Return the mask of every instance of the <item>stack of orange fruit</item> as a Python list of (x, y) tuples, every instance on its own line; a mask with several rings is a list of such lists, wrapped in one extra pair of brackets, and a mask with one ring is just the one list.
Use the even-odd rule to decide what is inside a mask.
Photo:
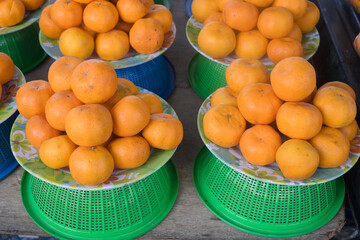
[(166, 150), (173, 149), (179, 145), (183, 137), (183, 128), (181, 122), (172, 115), (163, 113), (162, 103), (156, 95), (149, 93), (139, 93), (138, 89), (131, 81), (118, 77), (110, 64), (104, 61), (94, 59), (85, 61), (75, 57), (65, 56), (56, 60), (51, 66), (48, 74), (49, 82), (42, 80), (34, 80), (23, 85), (17, 92), (16, 101), (19, 112), (28, 120), (26, 127), (26, 135), (30, 143), (39, 149), (40, 157), (44, 164), (52, 168), (60, 168), (69, 166), (71, 174), (75, 180), (84, 185), (94, 185), (99, 184), (107, 180), (113, 171), (114, 167), (122, 169), (135, 168), (144, 164), (150, 155), (150, 147)]
[[(348, 85), (342, 82), (329, 82), (316, 89), (316, 73), (312, 65), (306, 60), (300, 57), (289, 57), (276, 64), (270, 75), (263, 63), (256, 59), (244, 58), (233, 61), (226, 70), (226, 78), (228, 86), (215, 91), (211, 98), (211, 108), (205, 115), (203, 121), (204, 132), (208, 139), (220, 146), (226, 148), (239, 146), (244, 158), (250, 163), (263, 166), (276, 161), (284, 176), (293, 180), (301, 180), (311, 177), (318, 167), (323, 168), (333, 168), (342, 165), (347, 159), (350, 149), (350, 141), (357, 135), (358, 127), (355, 119), (357, 112), (354, 90)], [(285, 137), (286, 141), (282, 143), (281, 134)]]
[(144, 54), (149, 54), (157, 51), (162, 47), (164, 40), (164, 35), (170, 30), (172, 23), (172, 13), (163, 5), (154, 4), (153, 0), (120, 0), (116, 1), (96, 0), (57, 0), (55, 3), (44, 9), (39, 21), (41, 31), (48, 37), (54, 39), (59, 39), (59, 47), (61, 52), (67, 56), (73, 56), (85, 59), (91, 56), (94, 50), (99, 57), (105, 60), (119, 60), (126, 56), (130, 49), (130, 46), (138, 52)]
[(234, 51), (239, 58), (248, 57), (259, 59), (263, 58), (266, 54), (272, 62), (276, 63), (287, 57), (296, 56), (302, 56), (303, 52), (301, 42), (303, 33), (307, 33), (313, 30), (319, 19), (320, 13), (316, 5), (310, 1), (304, 0), (197, 0), (192, 1), (192, 11), (193, 15), (198, 21), (203, 22), (203, 26), (198, 36), (198, 44), (202, 51), (211, 57), (216, 58), (223, 58)]

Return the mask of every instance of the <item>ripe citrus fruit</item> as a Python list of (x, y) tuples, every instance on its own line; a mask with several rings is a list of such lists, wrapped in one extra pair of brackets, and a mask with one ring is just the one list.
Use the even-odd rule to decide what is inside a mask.
[(100, 57), (105, 60), (118, 60), (124, 58), (129, 51), (130, 50), (130, 46), (128, 34), (126, 32), (119, 30), (111, 30), (111, 31), (104, 33), (98, 33), (95, 42), (95, 50), (99, 57)]
[(303, 49), (301, 43), (293, 38), (285, 37), (284, 38), (272, 39), (267, 46), (267, 54), (269, 58), (273, 63), (277, 63), (286, 58), (291, 57), (301, 57), (303, 53)]
[(302, 39), (302, 32), (298, 25), (295, 23), (294, 22), (293, 27), (286, 37), (288, 37), (296, 40), (301, 43)]
[(303, 33), (307, 33), (312, 31), (316, 25), (320, 18), (320, 12), (316, 5), (312, 2), (311, 1), (307, 1), (307, 7), (305, 12), (304, 15), (299, 18), (295, 19), (295, 22), (300, 28)]
[(55, 39), (59, 39), (61, 34), (65, 29), (62, 28), (56, 25), (56, 24), (51, 18), (51, 9), (52, 5), (48, 5), (42, 12), (39, 21), (39, 25), (40, 29), (44, 35), (50, 38)]
[(159, 4), (155, 4), (151, 6), (150, 7), (148, 14), (144, 17), (147, 18), (153, 18), (159, 21), (161, 24), (165, 33), (169, 32), (170, 29), (172, 25), (172, 15), (169, 9), (163, 5)]
[(147, 104), (150, 110), (150, 114), (157, 113), (162, 113), (163, 111), (163, 109), (162, 104), (160, 100), (155, 94), (147, 93), (141, 93), (137, 95), (139, 97)]
[(223, 88), (219, 88), (212, 94), (211, 101), (211, 107), (214, 107), (221, 104), (228, 104), (237, 107), (237, 95), (228, 87), (221, 87)]
[(242, 31), (249, 31), (255, 28), (256, 26), (259, 14), (259, 11), (253, 4), (245, 2), (235, 1), (231, 1), (227, 3), (226, 4), (223, 9), (223, 19), (226, 24), (235, 30)]
[(191, 10), (194, 17), (200, 22), (202, 22), (211, 14), (219, 11), (216, 1), (212, 0), (193, 0), (191, 4)]
[(293, 15), (294, 19), (296, 19), (302, 17), (305, 13), (307, 6), (307, 0), (290, 0), (292, 1), (284, 0), (274, 0), (273, 5), (273, 6), (278, 7), (283, 7), (289, 10)]
[(12, 60), (7, 54), (0, 52), (0, 84), (4, 84), (8, 82), (13, 78), (15, 71), (15, 66)]
[(94, 40), (92, 36), (84, 30), (80, 28), (74, 27), (73, 28), (69, 28), (64, 31), (61, 35), (59, 39), (59, 47), (62, 54), (68, 56), (72, 56), (84, 59), (89, 58), (92, 53), (94, 49)]
[(55, 24), (61, 28), (66, 29), (80, 26), (80, 25), (82, 21), (83, 14), (83, 10), (81, 4), (77, 2), (70, 0), (56, 0), (52, 5), (50, 14), (51, 18), (55, 23)]
[(127, 86), (123, 83), (120, 81), (118, 81), (117, 86), (116, 92), (114, 94), (109, 100), (102, 104), (104, 105), (104, 106), (110, 110), (111, 110), (114, 105), (121, 99), (126, 96), (131, 95), (131, 92), (128, 86)]
[(154, 4), (154, 0), (118, 0), (116, 5), (121, 19), (125, 22), (129, 23), (133, 23), (143, 17), (149, 12), (150, 6)]
[(25, 15), (25, 8), (23, 3), (19, 0), (3, 0), (1, 1), (0, 2), (0, 27), (8, 27), (13, 26), (17, 24), (22, 21)]
[(270, 6), (272, 4), (274, 0), (245, 0), (246, 2), (251, 3), (258, 7), (262, 7), (261, 8)]
[(136, 95), (140, 92), (139, 91), (136, 85), (131, 81), (127, 79), (123, 78), (118, 78), (117, 80), (121, 82), (127, 86), (129, 88), (132, 95)]
[(25, 10), (29, 11), (33, 11), (39, 8), (40, 8), (40, 7), (44, 2), (44, 0), (21, 0), (21, 1), (24, 5), (25, 6)]
[(83, 21), (86, 26), (92, 30), (99, 33), (103, 33), (107, 32), (111, 30), (115, 27), (117, 23), (119, 18), (119, 13), (118, 15), (117, 9), (111, 2), (103, 0), (95, 0), (88, 4), (87, 4), (83, 12)]
[(347, 91), (355, 101), (356, 97), (356, 95), (354, 90), (347, 84), (343, 82), (337, 81), (330, 81), (332, 82), (328, 82), (322, 85), (319, 89), (319, 90), (325, 87), (329, 86), (333, 86), (341, 88)]
[(209, 23), (216, 21), (223, 22), (223, 17), (221, 12), (215, 12), (211, 14), (204, 20), (203, 25), (204, 26), (208, 24)]
[(269, 40), (263, 36), (258, 30), (250, 30), (252, 31), (243, 32), (239, 32), (236, 37), (236, 41), (235, 54), (240, 58), (244, 58), (248, 57), (251, 58), (258, 59), (262, 58), (266, 53)]
[(356, 137), (358, 130), (358, 125), (356, 120), (353, 121), (353, 122), (348, 125), (344, 127), (338, 129), (350, 140), (350, 141), (354, 139)]

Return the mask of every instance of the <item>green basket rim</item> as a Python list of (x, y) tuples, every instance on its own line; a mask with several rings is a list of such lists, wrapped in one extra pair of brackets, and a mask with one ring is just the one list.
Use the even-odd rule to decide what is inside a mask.
[[(311, 221), (304, 221), (303, 223), (287, 224), (283, 226), (279, 224), (271, 224), (273, 231), (260, 228), (264, 227), (264, 223), (253, 223), (246, 219), (240, 217), (220, 203), (217, 200), (206, 188), (204, 189), (205, 184), (203, 182), (198, 176), (200, 176), (199, 172), (203, 169), (202, 164), (206, 161), (201, 161), (205, 159), (207, 160), (212, 157), (216, 158), (219, 161), (226, 166), (224, 163), (219, 160), (204, 146), (200, 151), (194, 162), (193, 171), (193, 179), (196, 190), (200, 198), (208, 209), (221, 220), (233, 227), (239, 230), (252, 234), (260, 236), (277, 238), (280, 237), (292, 237), (302, 235), (316, 230), (327, 224), (338, 212), (342, 205), (345, 195), (345, 190), (343, 176), (332, 181), (336, 181), (336, 186), (338, 191), (331, 207), (329, 206), (322, 213), (314, 217)], [(311, 185), (309, 187), (313, 187), (317, 185)], [(308, 186), (298, 186), (301, 187), (306, 187)], [(266, 184), (272, 184), (271, 182)]]
[[(166, 168), (170, 178), (171, 183), (169, 186), (169, 192), (168, 197), (163, 200), (163, 204), (150, 216), (146, 217), (152, 220), (146, 223), (142, 222), (134, 225), (123, 230), (104, 232), (99, 233), (102, 239), (132, 239), (140, 236), (146, 233), (158, 225), (168, 214), (171, 210), (177, 198), (179, 183), (178, 175), (175, 167), (172, 161), (170, 160), (161, 168)], [(78, 231), (65, 228), (56, 223), (50, 218), (41, 212), (31, 195), (30, 180), (35, 177), (24, 170), (20, 187), (20, 195), (25, 209), (30, 217), (42, 230), (55, 237), (62, 239), (99, 239), (99, 235), (93, 236), (86, 234), (80, 237)], [(139, 181), (146, 181), (147, 178), (145, 178)], [(71, 190), (74, 191), (87, 191), (85, 190)], [(78, 233), (76, 236), (72, 233)], [(108, 191), (113, 189), (105, 189)], [(105, 190), (97, 190), (101, 192)], [(59, 186), (55, 186), (60, 188)]]

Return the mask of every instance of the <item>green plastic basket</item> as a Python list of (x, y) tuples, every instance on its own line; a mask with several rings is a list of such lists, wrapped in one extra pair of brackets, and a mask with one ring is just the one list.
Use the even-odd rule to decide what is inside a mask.
[(342, 177), (335, 180), (320, 184), (304, 186), (295, 186), (281, 185), (263, 182), (249, 177), (230, 168), (217, 158), (204, 146), (198, 155), (194, 165), (193, 173), (195, 186), (200, 197), (206, 206), (220, 219), (230, 225), (238, 229), (252, 234), (269, 237), (288, 237), (302, 235), (313, 231), (328, 223), (338, 212), (343, 202), (345, 193), (344, 182)]
[(207, 98), (211, 94), (216, 90), (227, 85), (225, 75), (225, 73), (227, 66), (212, 61), (198, 53), (192, 58), (192, 59), (188, 67), (188, 78), (191, 86), (198, 95), (203, 99)]
[(170, 9), (171, 6), (170, 1), (171, 0), (154, 0), (155, 5), (156, 4), (160, 4), (163, 5), (169, 9)]
[(151, 175), (139, 181), (122, 187), (105, 190), (97, 190), (93, 191), (81, 190), (74, 190), (56, 186), (43, 181), (35, 177), (24, 171), (21, 183), (21, 195), (24, 206), (26, 210), (35, 223), (46, 232), (61, 239), (130, 239), (135, 238), (149, 231), (157, 225), (164, 219), (171, 209), (175, 201), (178, 190), (178, 178), (175, 167), (170, 160), (167, 164)]
[(34, 68), (44, 60), (47, 55), (46, 54), (41, 47), (38, 39), (39, 31), (39, 26), (37, 22), (23, 29), (19, 30), (15, 32), (5, 34), (0, 36), (0, 52), (5, 53), (11, 57), (15, 65), (24, 73)]

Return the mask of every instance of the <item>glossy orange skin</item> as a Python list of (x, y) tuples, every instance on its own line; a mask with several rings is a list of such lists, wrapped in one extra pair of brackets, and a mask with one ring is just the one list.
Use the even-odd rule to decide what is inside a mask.
[(103, 0), (95, 0), (88, 4), (85, 8), (83, 14), (83, 20), (85, 25), (92, 30), (99, 33), (104, 33), (109, 31), (113, 29), (116, 25), (119, 19), (119, 15), (115, 6), (111, 3), (107, 1)]
[(82, 21), (83, 11), (81, 4), (71, 0), (57, 0), (52, 6), (50, 10), (50, 14), (51, 18), (55, 23), (55, 24), (61, 28), (66, 29), (73, 27), (81, 26), (80, 25)]

